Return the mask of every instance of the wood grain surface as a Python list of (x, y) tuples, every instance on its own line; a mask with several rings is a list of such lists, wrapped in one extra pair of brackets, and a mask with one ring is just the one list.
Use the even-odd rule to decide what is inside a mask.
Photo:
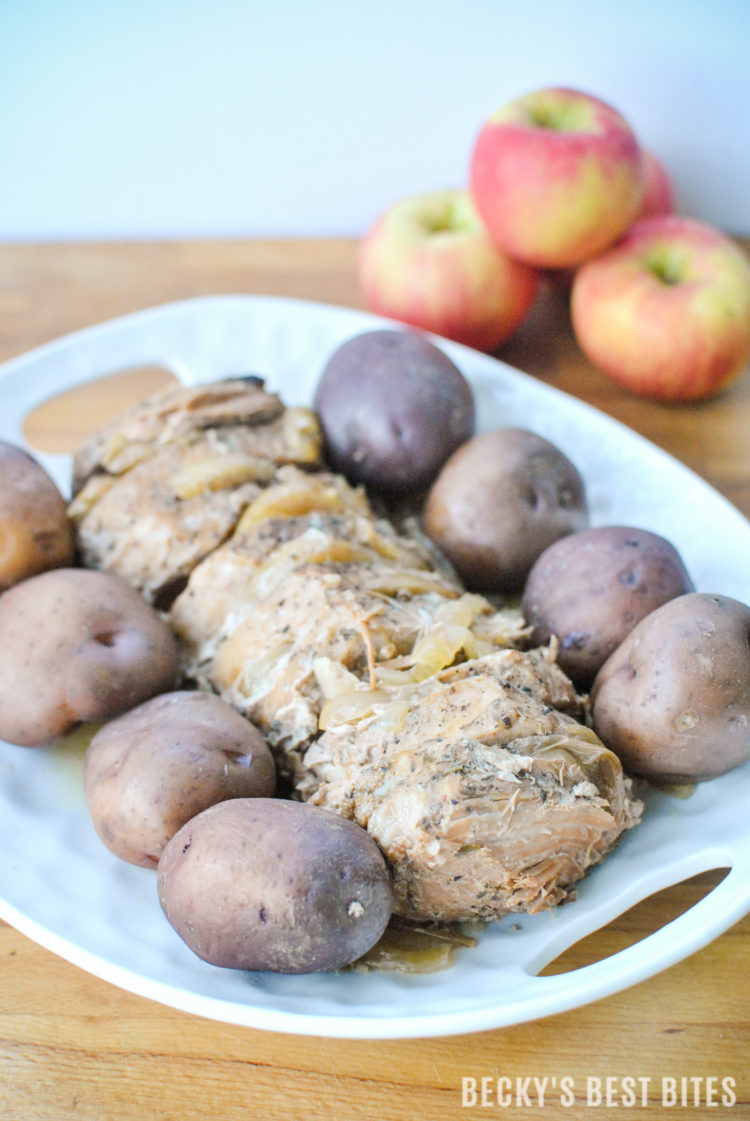
[[(647, 982), (583, 1008), (512, 1028), (447, 1038), (394, 1041), (347, 1041), (261, 1032), (203, 1020), (119, 990), (62, 960), (0, 922), (0, 1120), (5, 1121), (149, 1121), (221, 1121), (320, 1118), (371, 1121), (451, 1121), (455, 1118), (658, 1117), (750, 1117), (750, 920), (748, 916), (709, 946)], [(71, 330), (157, 303), (204, 294), (262, 292), (362, 307), (354, 276), (355, 242), (348, 240), (239, 241), (0, 245), (0, 362)], [(598, 374), (581, 355), (572, 336), (564, 296), (547, 288), (526, 324), (498, 356), (614, 416), (690, 465), (750, 517), (750, 371), (715, 400), (687, 406), (662, 406), (628, 395)], [(569, 968), (610, 955), (658, 928), (704, 896), (722, 878), (718, 869), (659, 893), (572, 949), (553, 968)], [(39, 413), (30, 426), (39, 445), (66, 446), (129, 394), (136, 397), (165, 375), (160, 370), (140, 370), (107, 391)], [(563, 1089), (572, 1087), (572, 1106)]]

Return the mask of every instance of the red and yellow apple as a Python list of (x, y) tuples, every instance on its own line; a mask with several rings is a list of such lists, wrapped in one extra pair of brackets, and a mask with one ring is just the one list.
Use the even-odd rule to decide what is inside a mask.
[(643, 174), (640, 146), (629, 124), (617, 110), (593, 95), (572, 89), (552, 88), (530, 93), (505, 105), (491, 116), (482, 127), (472, 153), (470, 176), (472, 197), (492, 239), (508, 256), (540, 268), (568, 268), (593, 257), (615, 241), (634, 220), (642, 200)]
[(642, 199), (637, 218), (639, 220), (649, 217), (671, 214), (675, 209), (674, 189), (671, 179), (661, 161), (652, 153), (642, 149), (643, 189)]
[(582, 266), (575, 275), (571, 299), (572, 325), (579, 345), (592, 363), (618, 383), (636, 393), (666, 401), (687, 401), (715, 394), (741, 372), (750, 357), (750, 263), (739, 247), (717, 229), (692, 219), (671, 215), (648, 218), (634, 224), (616, 246)]
[[(672, 180), (661, 162), (649, 151), (642, 149), (643, 191), (641, 204), (635, 222), (647, 217), (673, 213), (675, 208), (675, 198)], [(564, 296), (569, 297), (576, 272), (575, 268), (545, 270), (545, 276), (553, 289)]]
[(396, 202), (380, 216), (359, 244), (358, 279), (365, 302), (370, 311), (488, 352), (494, 351), (516, 330), (528, 312), (537, 292), (538, 272), (509, 258), (490, 241), (467, 190), (455, 189), (421, 193)]

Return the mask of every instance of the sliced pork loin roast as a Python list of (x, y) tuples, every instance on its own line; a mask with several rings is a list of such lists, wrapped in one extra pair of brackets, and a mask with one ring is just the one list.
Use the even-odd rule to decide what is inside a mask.
[(287, 409), (256, 380), (237, 380), (191, 389), (170, 389), (151, 398), (100, 433), (76, 457), (76, 494), (71, 505), (84, 564), (117, 572), (158, 604), (170, 595), (170, 623), (181, 641), (186, 679), (220, 694), (261, 729), (275, 754), (277, 766), (299, 797), (337, 811), (368, 829), (390, 862), (400, 913), (410, 919), (446, 921), (496, 917), (512, 910), (534, 911), (557, 904), (641, 815), (619, 762), (586, 727), (582, 700), (554, 662), (554, 649), (525, 651), (529, 632), (518, 610), (497, 607), (480, 595), (468, 594), (424, 539), (375, 515), (365, 493), (323, 468), (316, 417), (307, 409)]
[(91, 436), (75, 453), (73, 463), (73, 493), (77, 494), (92, 475), (101, 473), (120, 475), (138, 462), (153, 455), (158, 449), (196, 432), (225, 427), (255, 427), (264, 425), (283, 414), (285, 409), (278, 395), (267, 392), (261, 378), (250, 376), (197, 386), (169, 385), (157, 391), (114, 419)]
[(217, 647), (295, 568), (308, 563), (335, 562), (339, 563), (394, 562), (405, 567), (428, 568), (430, 554), (417, 542), (396, 533), (390, 522), (374, 516), (362, 489), (350, 487), (343, 477), (326, 472), (311, 474), (292, 467), (279, 468), (273, 482), (260, 492), (244, 512), (232, 536), (194, 569), (186, 588), (172, 606), (171, 623), (183, 644), (189, 675), (199, 677), (205, 673)]
[(206, 675), (213, 688), (260, 727), (275, 752), (281, 773), (297, 776), (303, 751), (318, 733), (322, 710), (327, 698), (362, 683), (373, 701), (386, 695), (396, 682), (417, 680), (452, 662), (467, 646), (472, 652), (494, 648), (493, 636), (507, 638), (518, 625), (517, 618), (509, 620), (480, 597), (467, 596), (437, 573), (379, 563), (321, 563), (305, 563), (291, 571), (272, 593), (254, 607), (218, 647)]
[(399, 914), (415, 920), (457, 921), (493, 918), (511, 911), (535, 912), (563, 901), (588, 868), (602, 859), (624, 830), (637, 823), (641, 810), (616, 757), (601, 745), (593, 732), (560, 708), (577, 709), (577, 699), (566, 677), (540, 652), (502, 651), (445, 670), (415, 686), (403, 686), (373, 705), (362, 691), (349, 696), (345, 724), (332, 712), (326, 729), (307, 751), (298, 790), (306, 799), (350, 818), (368, 830), (386, 855), (392, 870)]
[(285, 409), (276, 395), (268, 393), (258, 379), (233, 380), (195, 388), (168, 387), (134, 408), (89, 441), (74, 457), (74, 496), (69, 512), (75, 526), (81, 558), (86, 566), (114, 572), (139, 589), (152, 602), (187, 578), (194, 567), (230, 535), (244, 510), (273, 478), (280, 465), (292, 463), (315, 469), (321, 466), (321, 436), (315, 415), (308, 409)]

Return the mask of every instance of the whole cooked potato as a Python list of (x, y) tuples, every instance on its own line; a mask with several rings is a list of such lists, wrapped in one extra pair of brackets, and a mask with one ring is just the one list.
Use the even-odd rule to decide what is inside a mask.
[(167, 845), (158, 866), (158, 894), (168, 922), (198, 956), (213, 964), (232, 968), (290, 973), (338, 970), (361, 956), (378, 940), (391, 916), (393, 900), (388, 869), (379, 848), (365, 830), (345, 818), (312, 805), (279, 799), (256, 798), (227, 800), (203, 811), (181, 828)]
[(25, 450), (0, 440), (0, 592), (26, 578), (49, 569), (72, 565), (74, 558), (74, 540), (71, 526), (67, 518), (65, 502), (56, 485), (41, 465)]
[(659, 607), (639, 622), (605, 663), (595, 679), (592, 695), (594, 729), (605, 744), (620, 757), (626, 770), (655, 781), (674, 783), (699, 782), (714, 778), (750, 759), (750, 607), (734, 599), (720, 595), (688, 592)]
[(154, 697), (103, 726), (92, 739), (85, 757), (84, 780), (86, 799), (94, 827), (105, 845), (123, 860), (154, 869), (168, 841), (178, 829), (199, 812), (220, 801), (240, 797), (272, 796), (275, 791), (276, 771), (269, 748), (257, 728), (216, 695), (196, 691), (177, 691)]
[(677, 550), (663, 537), (642, 529), (622, 526), (603, 526), (586, 529), (562, 538), (548, 547), (532, 566), (524, 590), (522, 608), (525, 620), (533, 627), (532, 645), (546, 645), (554, 634), (559, 639), (558, 664), (580, 689), (589, 689), (600, 667), (632, 628), (649, 613), (675, 597), (694, 590), (692, 581)]
[(486, 591), (514, 592), (521, 588), (534, 561), (553, 542), (588, 525), (588, 513), (584, 484), (576, 466), (554, 445), (534, 432), (510, 427), (479, 434), (455, 451), (445, 464), (429, 491), (423, 514), (423, 529), (445, 554), (470, 588)]
[(178, 655), (175, 637), (161, 618), (130, 585), (110, 574), (81, 569), (61, 568), (28, 578), (0, 596), (0, 739), (24, 746), (41, 746), (55, 741), (79, 722), (98, 722), (116, 716), (151, 696), (175, 688), (178, 677)]
[(350, 480), (379, 490), (401, 492), (415, 490), (429, 485), (448, 456), (474, 432), (475, 415), (472, 390), (461, 372), (443, 351), (415, 331), (382, 329), (362, 333), (346, 341), (332, 354), (321, 375), (313, 403), (321, 422), (328, 461)]

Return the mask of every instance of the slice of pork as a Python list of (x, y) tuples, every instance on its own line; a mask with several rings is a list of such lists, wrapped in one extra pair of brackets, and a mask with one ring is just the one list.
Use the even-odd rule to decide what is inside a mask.
[(642, 810), (619, 763), (588, 728), (548, 702), (571, 689), (556, 666), (545, 669), (543, 656), (511, 652), (465, 663), (412, 688), (408, 686), (367, 710), (363, 703), (360, 719), (329, 727), (306, 752), (297, 788), (304, 798), (356, 821), (374, 837), (391, 866), (399, 914), (414, 920), (444, 922), (495, 918), (512, 911), (536, 912), (568, 899), (576, 882), (613, 847), (622, 833), (639, 821)]

